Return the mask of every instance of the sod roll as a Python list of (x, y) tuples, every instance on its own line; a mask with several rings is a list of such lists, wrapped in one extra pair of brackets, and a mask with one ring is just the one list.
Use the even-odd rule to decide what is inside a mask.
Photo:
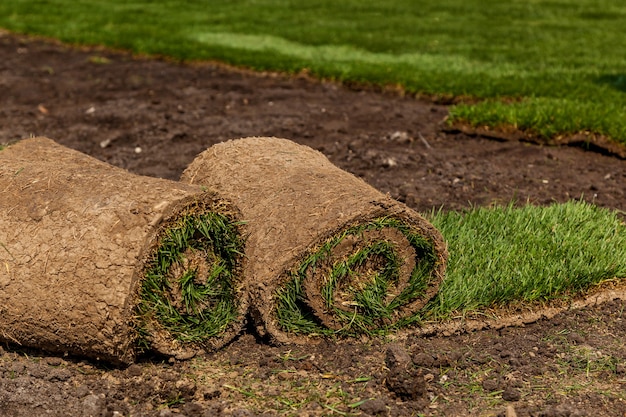
[(319, 152), (285, 139), (254, 137), (230, 141), (213, 146), (199, 155), (182, 174), (181, 181), (214, 189), (237, 205), (247, 223), (246, 265), (243, 272), (250, 284), (251, 312), (260, 331), (280, 342), (309, 340), (312, 335), (354, 335), (386, 332), (416, 322), (416, 312), (436, 293), (444, 275), (447, 256), (446, 246), (439, 232), (419, 214), (370, 186), (360, 179), (338, 168)]
[(247, 307), (242, 278), (244, 244), (238, 210), (226, 200), (197, 186), (135, 175), (59, 145), (47, 138), (34, 138), (21, 141), (0, 151), (0, 340), (21, 345), (126, 363), (132, 361), (141, 349), (150, 349), (164, 354), (185, 357), (202, 350), (217, 348), (233, 338), (241, 328)]

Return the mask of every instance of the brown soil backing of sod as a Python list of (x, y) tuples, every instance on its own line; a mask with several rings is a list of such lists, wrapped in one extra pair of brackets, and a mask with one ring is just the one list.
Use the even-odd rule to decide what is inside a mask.
[[(262, 137), (250, 137), (217, 144), (200, 154), (183, 173), (180, 181), (209, 187), (235, 203), (246, 221), (248, 233), (246, 251), (248, 262), (244, 273), (250, 283), (251, 311), (260, 332), (279, 342), (304, 342), (310, 339), (285, 332), (277, 321), (277, 291), (288, 283), (303, 261), (320, 249), (323, 245), (351, 228), (384, 218), (399, 220), (430, 243), (435, 259), (429, 272), (428, 284), (423, 292), (394, 311), (392, 322), (415, 313), (436, 293), (445, 271), (447, 252), (442, 236), (434, 227), (416, 212), (401, 203), (378, 191), (359, 178), (335, 166), (320, 152), (285, 139)], [(308, 270), (303, 284), (304, 302), (322, 326), (337, 330), (343, 325), (335, 320), (335, 314), (322, 299), (321, 288), (327, 281), (332, 266), (376, 241), (390, 242), (401, 261), (396, 282), (388, 288), (386, 303), (390, 302), (406, 288), (413, 268), (423, 260), (405, 236), (392, 226), (345, 237), (322, 263)], [(340, 294), (342, 286), (364, 287), (373, 278), (373, 273), (383, 267), (378, 259), (370, 259), (355, 270), (357, 276), (350, 277), (348, 283), (339, 283), (334, 295), (337, 308), (353, 309), (354, 304)]]
[[(220, 336), (201, 344), (187, 344), (178, 342), (149, 317), (138, 321), (136, 309), (146, 266), (169, 227), (184, 215), (196, 215), (211, 211), (220, 211), (235, 219), (238, 211), (215, 194), (187, 184), (135, 175), (59, 145), (47, 138), (34, 138), (21, 141), (0, 151), (0, 340), (20, 345), (126, 363), (132, 361), (137, 354), (138, 326), (144, 326), (152, 332), (146, 336), (151, 348), (165, 354), (191, 354), (199, 349), (218, 347), (231, 339), (240, 329), (242, 319), (231, 323)], [(247, 300), (240, 293), (239, 312), (241, 317), (247, 306)], [(235, 290), (241, 290), (241, 283), (235, 283)]]

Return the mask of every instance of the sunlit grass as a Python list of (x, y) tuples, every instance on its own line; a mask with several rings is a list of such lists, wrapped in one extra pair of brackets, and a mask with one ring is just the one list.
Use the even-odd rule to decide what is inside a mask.
[(448, 242), (450, 255), (446, 277), (437, 296), (425, 309), (424, 315), (444, 318), (454, 312), (476, 311), (486, 307), (502, 306), (514, 301), (541, 302), (561, 297), (571, 296), (605, 280), (617, 278), (626, 279), (626, 225), (617, 212), (602, 208), (583, 202), (571, 202), (545, 207), (528, 206), (516, 207), (512, 205), (490, 208), (474, 208), (462, 213), (458, 212), (435, 213), (430, 220), (439, 228)]
[(558, 98), (545, 98), (540, 97), (525, 99), (521, 101), (505, 103), (495, 98), (471, 105), (462, 104), (456, 106), (451, 109), (452, 120), (463, 121), (475, 126), (506, 127), (513, 127), (545, 139), (549, 139), (561, 135), (580, 133), (593, 133), (615, 138), (626, 138), (626, 124), (610, 123), (613, 115), (623, 115), (623, 106), (618, 102), (611, 102), (603, 101), (597, 102)]
[(80, 44), (100, 44), (132, 50), (139, 53), (166, 55), (183, 60), (213, 59), (262, 70), (268, 69), (295, 72), (305, 70), (314, 75), (350, 82), (401, 86), (409, 92), (444, 97), (470, 97), (490, 100), (484, 103), (464, 105), (452, 110), (452, 119), (476, 125), (510, 125), (544, 136), (582, 132), (601, 133), (626, 144), (626, 65), (622, 52), (626, 47), (623, 24), (626, 14), (626, 4), (613, 0), (512, 1), (452, 0), (441, 2), (394, 0), (382, 2), (363, 0), (295, 2), (288, 0), (233, 1), (217, 0), (209, 4), (197, 0), (156, 2), (111, 0), (104, 1), (36, 0), (15, 0), (0, 3), (0, 26), (19, 32), (41, 34)]

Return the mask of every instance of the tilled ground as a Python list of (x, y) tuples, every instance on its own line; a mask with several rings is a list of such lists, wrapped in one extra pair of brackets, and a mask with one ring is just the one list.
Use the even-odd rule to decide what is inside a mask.
[[(176, 179), (195, 155), (216, 142), (246, 136), (280, 136), (322, 150), (332, 162), (420, 211), (519, 201), (540, 204), (579, 198), (626, 212), (626, 160), (573, 147), (547, 147), (510, 140), (493, 140), (452, 130), (445, 123), (447, 107), (390, 92), (349, 89), (300, 77), (248, 73), (210, 64), (184, 64), (138, 58), (100, 49), (69, 48), (56, 43), (2, 33), (0, 37), (0, 144), (39, 134), (139, 174)], [(395, 340), (324, 341), (312, 346), (285, 345), (273, 347), (249, 331), (221, 351), (180, 362), (151, 357), (124, 369), (76, 358), (52, 356), (6, 345), (0, 350), (0, 416), (65, 415), (103, 416), (324, 415), (516, 415), (521, 416), (626, 415), (626, 300), (616, 300), (580, 310), (572, 310), (522, 326), (424, 338), (409, 334)]]

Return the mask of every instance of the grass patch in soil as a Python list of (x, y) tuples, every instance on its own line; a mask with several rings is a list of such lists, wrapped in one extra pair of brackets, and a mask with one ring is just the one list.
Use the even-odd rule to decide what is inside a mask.
[(609, 136), (626, 145), (626, 123), (621, 116), (626, 108), (626, 80), (620, 51), (626, 49), (622, 26), (626, 6), (613, 0), (516, 1), (503, 3), (498, 1), (454, 0), (443, 3), (430, 2), (351, 0), (340, 3), (324, 0), (293, 7), (290, 2), (273, 0), (236, 2), (212, 1), (210, 9), (201, 1), (171, 1), (151, 2), (112, 0), (105, 2), (93, 2), (62, 0), (47, 4), (32, 0), (16, 0), (0, 4), (0, 25), (13, 31), (51, 36), (72, 43), (105, 45), (147, 54), (165, 55), (184, 60), (213, 59), (260, 70), (307, 71), (317, 76), (358, 83), (400, 86), (408, 92), (444, 97), (471, 97), (491, 100), (453, 108), (451, 120), (464, 121), (474, 125), (509, 125), (546, 135), (588, 132)]
[(488, 126), (519, 129), (539, 138), (550, 140), (559, 136), (571, 136), (577, 133), (592, 133), (618, 139), (626, 144), (626, 124), (616, 123), (613, 119), (615, 114), (623, 114), (625, 105), (619, 101), (589, 101), (576, 99), (551, 97), (527, 97), (521, 100), (512, 102), (506, 102), (496, 99), (490, 99), (473, 104), (460, 104), (452, 107), (450, 112), (451, 120), (461, 123), (466, 123), (474, 127)]

